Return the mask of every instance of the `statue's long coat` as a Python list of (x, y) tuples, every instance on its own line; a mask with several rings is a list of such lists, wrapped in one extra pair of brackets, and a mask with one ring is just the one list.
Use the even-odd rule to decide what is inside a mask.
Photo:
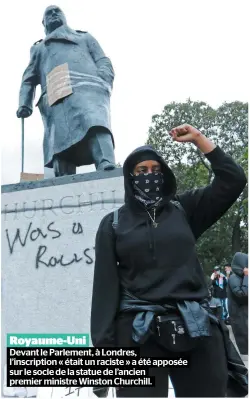
[[(54, 154), (63, 153), (69, 161), (78, 166), (94, 163), (88, 147), (87, 132), (91, 127), (98, 126), (108, 129), (111, 135), (110, 112), (110, 98), (114, 77), (113, 67), (109, 59), (105, 55), (99, 44), (89, 33), (72, 30), (68, 26), (63, 25), (32, 46), (31, 51), (30, 62), (24, 73), (20, 91), (19, 106), (26, 106), (32, 110), (36, 86), (41, 84), (41, 96), (37, 104), (43, 120), (44, 128), (44, 166), (51, 167)], [(46, 83), (46, 77), (57, 65), (68, 63), (73, 93), (51, 106), (48, 103)]]

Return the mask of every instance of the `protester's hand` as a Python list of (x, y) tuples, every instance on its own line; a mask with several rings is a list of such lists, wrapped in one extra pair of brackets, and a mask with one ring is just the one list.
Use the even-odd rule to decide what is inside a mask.
[(244, 268), (243, 271), (244, 275), (247, 276), (248, 276), (248, 268)]
[(184, 124), (172, 129), (169, 133), (174, 141), (181, 142), (187, 142), (194, 143), (194, 145), (197, 141), (202, 135), (202, 133), (197, 129), (190, 125), (186, 124)]
[(32, 113), (32, 110), (29, 108), (25, 106), (20, 106), (22, 107), (18, 107), (20, 108), (18, 109), (16, 114), (18, 118), (25, 118), (29, 117)]

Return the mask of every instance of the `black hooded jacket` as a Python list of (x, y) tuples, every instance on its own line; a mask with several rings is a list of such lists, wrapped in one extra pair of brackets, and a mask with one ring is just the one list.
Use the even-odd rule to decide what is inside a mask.
[[(159, 154), (149, 146), (142, 146), (129, 155), (123, 166), (125, 193), (125, 205), (119, 209), (119, 223), (115, 232), (112, 226), (113, 213), (106, 215), (101, 222), (97, 233), (95, 246), (96, 256), (93, 287), (91, 317), (91, 338), (94, 346), (115, 346), (115, 320), (118, 314), (121, 286), (125, 288), (140, 299), (144, 299), (156, 304), (170, 303), (175, 300), (189, 300), (200, 301), (208, 296), (208, 292), (203, 271), (196, 254), (195, 241), (228, 210), (239, 196), (246, 184), (246, 179), (243, 169), (238, 165), (218, 147), (206, 155), (211, 164), (215, 177), (211, 184), (203, 188), (187, 191), (180, 195), (176, 195), (176, 182), (174, 174)], [(156, 209), (156, 220), (158, 227), (154, 228), (144, 206), (134, 196), (130, 175), (139, 152), (151, 151), (157, 154), (164, 176), (164, 199)], [(185, 212), (176, 207), (170, 200), (178, 201), (182, 206)]]

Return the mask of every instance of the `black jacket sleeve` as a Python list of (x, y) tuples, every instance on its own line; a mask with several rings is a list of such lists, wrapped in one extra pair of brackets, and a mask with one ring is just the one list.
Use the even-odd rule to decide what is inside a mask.
[(112, 224), (112, 214), (108, 214), (101, 222), (96, 235), (95, 250), (95, 262), (92, 297), (91, 316), (91, 337), (93, 345), (97, 347), (115, 346), (115, 331), (114, 322), (119, 302), (119, 281), (117, 269), (117, 263), (115, 249), (115, 239)]
[(241, 278), (240, 277), (235, 275), (231, 275), (229, 279), (229, 286), (233, 294), (237, 297), (248, 297), (248, 276), (243, 276), (245, 277)]
[(211, 184), (203, 188), (187, 191), (180, 195), (176, 195), (176, 200), (180, 202), (184, 209), (195, 238), (197, 239), (210, 227), (221, 218), (234, 203), (242, 192), (247, 182), (245, 174), (243, 170), (230, 156), (226, 154), (217, 146), (215, 149), (206, 155), (206, 157), (210, 162), (215, 176)]

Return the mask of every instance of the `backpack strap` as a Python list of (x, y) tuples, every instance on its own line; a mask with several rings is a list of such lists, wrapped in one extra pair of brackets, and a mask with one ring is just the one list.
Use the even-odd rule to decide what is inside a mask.
[(181, 202), (175, 201), (171, 201), (176, 208), (178, 208), (186, 217), (186, 213), (183, 207), (180, 203)]
[(118, 226), (118, 215), (119, 217), (118, 213), (118, 209), (116, 209), (113, 213), (113, 219), (112, 226), (115, 231)]

